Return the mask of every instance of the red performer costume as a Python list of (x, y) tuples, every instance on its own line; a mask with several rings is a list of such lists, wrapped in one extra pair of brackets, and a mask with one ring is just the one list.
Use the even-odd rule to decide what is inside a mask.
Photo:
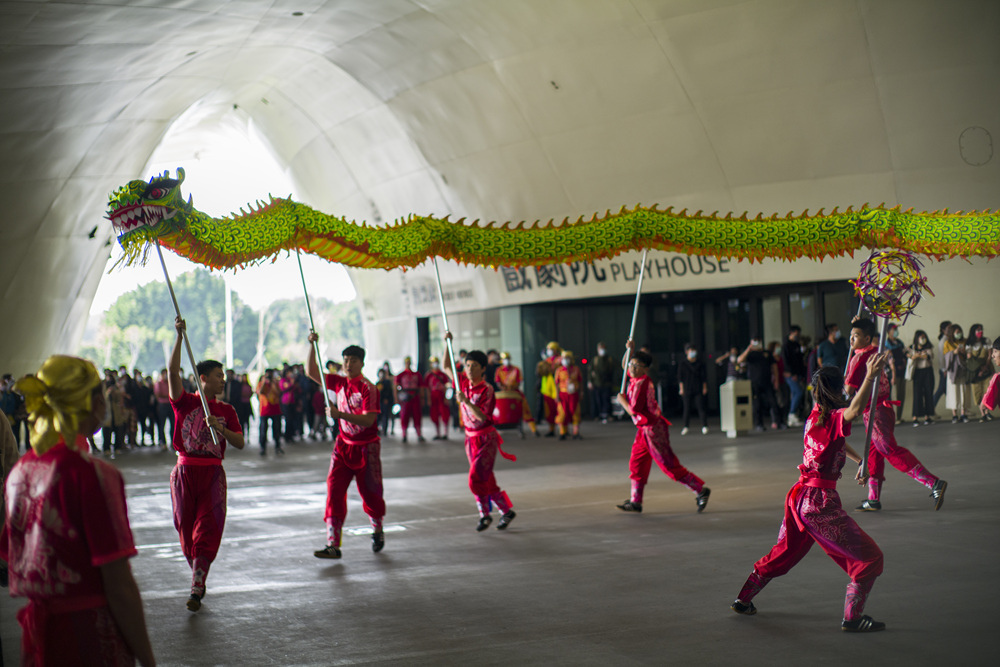
[[(327, 547), (313, 553), (317, 558), (339, 558), (343, 524), (347, 515), (347, 493), (351, 480), (355, 480), (365, 513), (369, 516), (372, 527), (372, 550), (377, 553), (384, 547), (383, 519), (386, 510), (383, 493), (379, 430), (377, 420), (380, 410), (379, 394), (375, 386), (361, 374), (365, 353), (363, 348), (352, 344), (343, 351), (343, 367), (346, 375), (325, 374), (323, 378), (326, 388), (336, 393), (336, 408), (327, 408), (333, 417), (339, 420), (339, 432), (336, 439), (327, 480), (327, 499), (325, 517), (327, 528)], [(311, 344), (306, 368), (308, 376), (316, 381), (321, 378), (315, 355), (315, 347)], [(310, 344), (318, 340), (315, 333), (309, 335)]]
[[(878, 402), (875, 408), (875, 419), (869, 456), (868, 498), (856, 509), (860, 511), (877, 511), (881, 509), (880, 494), (884, 480), (884, 469), (886, 459), (894, 467), (920, 483), (932, 491), (936, 510), (941, 507), (947, 483), (930, 473), (909, 450), (898, 445), (894, 437), (895, 415), (894, 406), (899, 403), (890, 400), (891, 382), (883, 373), (878, 380)], [(853, 354), (849, 362), (845, 382), (848, 393), (853, 394), (865, 379), (867, 362), (877, 351), (876, 344), (870, 344), (875, 325), (869, 320), (858, 320), (853, 325), (851, 336)], [(864, 420), (866, 429), (870, 418), (870, 405), (865, 404)]]
[[(205, 360), (197, 366), (202, 393), (210, 399), (207, 403), (211, 417), (207, 421), (199, 395), (184, 392), (180, 374), (180, 353), (185, 323), (179, 316), (175, 322), (177, 336), (168, 369), (170, 403), (175, 415), (175, 426), (172, 442), (178, 456), (177, 463), (169, 476), (175, 528), (178, 532), (182, 551), (192, 571), (191, 593), (186, 606), (191, 611), (199, 611), (206, 589), (206, 578), (220, 546), (225, 523), (227, 504), (227, 484), (222, 462), (227, 444), (243, 449), (244, 445), (242, 430), (236, 411), (231, 405), (214, 400), (224, 387), (225, 377), (220, 362)], [(215, 431), (214, 443), (210, 429)]]
[[(380, 533), (385, 512), (380, 454), (380, 440), (376, 421), (371, 426), (363, 427), (341, 418), (339, 422), (340, 429), (331, 458), (331, 463), (327, 479), (327, 500), (325, 518), (328, 528), (328, 544), (340, 548), (343, 526), (347, 513), (347, 492), (352, 479), (356, 480), (356, 485), (363, 502), (363, 509), (369, 517), (374, 533)], [(378, 394), (373, 384), (362, 376), (348, 378), (338, 375), (326, 374), (325, 379), (327, 388), (336, 392), (338, 410), (342, 413), (359, 415), (364, 414), (378, 415), (380, 411)]]
[[(495, 399), (493, 388), (483, 377), (488, 358), (482, 351), (474, 350), (468, 353), (461, 373), (453, 366), (457, 375), (459, 408), (466, 435), (466, 453), (470, 465), (469, 486), (476, 500), (480, 517), (476, 530), (483, 531), (493, 522), (490, 512), (494, 502), (502, 513), (497, 527), (503, 531), (517, 515), (507, 494), (498, 487), (493, 470), (497, 452), (507, 459), (513, 461), (517, 458), (503, 451), (500, 446), (502, 441), (492, 421)], [(450, 356), (445, 355), (446, 368), (450, 363)]]
[[(227, 441), (217, 433), (217, 444), (213, 444), (200, 399), (197, 394), (184, 392), (178, 399), (170, 401), (176, 419), (172, 445), (178, 454), (177, 463), (169, 476), (175, 528), (179, 534), (182, 551), (192, 570), (191, 594), (202, 598), (205, 593), (205, 583), (210, 567), (217, 555), (224, 530), (227, 506), (227, 482), (222, 464)], [(208, 402), (210, 413), (220, 419), (228, 431), (243, 434), (235, 409), (230, 405), (213, 399)]]
[(451, 415), (446, 396), (446, 391), (451, 386), (451, 381), (447, 374), (440, 370), (439, 362), (435, 356), (430, 359), (432, 370), (426, 374), (424, 381), (429, 393), (430, 411), (430, 417), (435, 427), (436, 434), (434, 439), (447, 439), (448, 433), (448, 426)]
[(410, 370), (411, 358), (407, 356), (404, 360), (405, 369), (397, 375), (395, 381), (397, 396), (397, 402), (400, 406), (400, 419), (402, 430), (402, 442), (407, 443), (407, 425), (412, 422), (416, 431), (419, 442), (424, 442), (421, 429), (422, 411), (421, 391), (425, 385), (423, 377), (417, 372)]
[(21, 628), (21, 665), (134, 665), (137, 657), (144, 666), (155, 663), (146, 628), (141, 598), (127, 559), (137, 554), (128, 520), (123, 478), (114, 466), (89, 456), (87, 439), (103, 422), (107, 408), (100, 377), (90, 361), (56, 354), (45, 361), (37, 374), (20, 378), (14, 387), (24, 398), (31, 430), (31, 447), (10, 470), (5, 487), (5, 512), (0, 533), (0, 558), (6, 564), (11, 596), (28, 598), (28, 604), (16, 614)]
[(556, 419), (558, 412), (558, 390), (554, 378), (554, 372), (561, 364), (562, 348), (557, 342), (553, 341), (547, 345), (547, 355), (536, 367), (536, 374), (539, 380), (539, 390), (542, 402), (542, 413), (539, 417), (544, 417), (550, 428), (545, 437), (555, 437)]
[(510, 354), (504, 351), (501, 355), (501, 367), (496, 370), (495, 379), (496, 385), (503, 391), (517, 392), (521, 396), (522, 406), (522, 420), (529, 424), (531, 431), (537, 435), (537, 427), (526, 398), (521, 388), (523, 380), (521, 370), (510, 362)]
[(29, 597), (29, 604), (16, 615), (23, 629), (21, 652), (23, 665), (65, 665), (75, 664), (132, 665), (135, 660), (109, 609), (100, 567), (137, 554), (127, 516), (123, 479), (115, 467), (87, 454), (86, 437), (77, 435), (75, 450), (61, 441), (39, 457), (30, 448), (11, 471), (7, 484), (7, 520), (0, 538), (0, 557), (9, 563), (10, 595)]
[(1000, 403), (1000, 373), (996, 373), (992, 378), (981, 402), (981, 404), (985, 409), (992, 410), (997, 409), (998, 403)]
[(571, 351), (564, 351), (559, 365), (554, 372), (554, 379), (558, 393), (558, 402), (556, 422), (559, 426), (560, 434), (560, 439), (564, 440), (567, 436), (567, 424), (572, 424), (573, 439), (581, 439), (579, 427), (581, 417), (580, 404), (580, 399), (582, 383), (582, 375), (579, 367), (573, 364), (573, 356)]
[[(642, 512), (643, 490), (647, 483), (653, 459), (669, 478), (687, 486), (696, 494), (697, 511), (702, 512), (706, 507), (711, 491), (698, 476), (688, 470), (682, 465), (670, 446), (668, 429), (670, 422), (663, 416), (655, 396), (655, 389), (645, 372), (648, 367), (647, 356), (641, 353), (630, 361), (628, 370), (631, 376), (623, 405), (631, 416), (637, 430), (631, 453), (629, 464), (631, 490), (630, 499), (618, 507), (624, 511)], [(620, 394), (619, 402), (624, 398)]]

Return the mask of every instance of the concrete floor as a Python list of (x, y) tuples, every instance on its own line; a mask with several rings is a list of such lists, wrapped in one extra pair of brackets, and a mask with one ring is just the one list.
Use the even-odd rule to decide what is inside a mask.
[[(148, 625), (160, 665), (512, 664), (625, 665), (637, 664), (762, 665), (809, 660), (810, 664), (992, 664), (991, 635), (1000, 620), (998, 550), (1000, 423), (897, 428), (901, 442), (950, 484), (943, 510), (934, 512), (926, 489), (892, 469), (888, 474), (881, 513), (854, 515), (885, 551), (885, 571), (876, 584), (866, 611), (888, 624), (887, 632), (861, 636), (839, 632), (846, 575), (816, 548), (790, 574), (774, 581), (756, 599), (759, 615), (742, 618), (728, 609), (753, 563), (772, 546), (780, 523), (784, 496), (797, 477), (802, 435), (789, 431), (755, 434), (729, 441), (717, 432), (680, 437), (673, 427), (673, 446), (684, 464), (705, 479), (713, 491), (708, 510), (697, 515), (692, 494), (654, 468), (641, 515), (625, 515), (613, 506), (628, 496), (627, 460), (634, 429), (630, 424), (585, 424), (583, 442), (506, 438), (519, 462), (497, 461), (497, 479), (513, 500), (519, 516), (506, 532), (475, 533), (475, 506), (466, 484), (466, 460), (459, 440), (404, 446), (392, 436), (382, 443), (388, 509), (385, 551), (373, 555), (365, 516), (352, 486), (343, 561), (322, 561), (311, 556), (326, 541), (322, 517), (330, 443), (289, 444), (285, 458), (260, 457), (255, 446), (228, 456), (229, 514), (223, 546), (210, 574), (205, 605), (197, 615), (185, 610), (190, 575), (172, 526), (167, 481), (173, 455), (147, 450), (121, 454), (116, 462), (127, 479), (130, 517), (140, 554), (131, 562), (144, 598)], [(18, 664), (17, 601), (4, 597), (0, 617), (5, 664)], [(846, 507), (862, 500), (862, 489), (844, 480), (839, 488)]]

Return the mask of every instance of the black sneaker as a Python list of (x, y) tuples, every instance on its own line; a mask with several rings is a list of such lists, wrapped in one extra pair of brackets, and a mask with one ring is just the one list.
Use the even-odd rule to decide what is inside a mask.
[(935, 424), (934, 423), (934, 421), (930, 418), (926, 418), (923, 423), (926, 426)]
[(426, 440), (422, 435), (418, 435), (418, 443), (425, 443), (426, 441)]
[(964, 423), (968, 423), (969, 421), (968, 416), (963, 414), (961, 417), (961, 422)]
[(550, 432), (546, 433), (544, 437), (548, 438), (551, 437), (555, 437), (555, 432), (553, 431), (548, 431)]
[(918, 420), (914, 420), (911, 425), (915, 428), (919, 427), (920, 426), (920, 422)]
[(855, 508), (855, 511), (864, 512), (876, 512), (881, 510), (881, 505), (880, 501), (874, 501), (865, 499), (860, 505)]
[(510, 510), (503, 514), (500, 519), (498, 523), (497, 530), (505, 530), (507, 527), (516, 516), (516, 512), (514, 510)]
[(952, 424), (958, 423), (959, 419), (959, 417), (957, 416), (953, 416), (951, 422)]
[(476, 530), (477, 532), (481, 532), (487, 529), (491, 525), (492, 521), (492, 517), (488, 514), (481, 517), (478, 523)]
[(561, 441), (565, 441), (567, 438), (567, 434), (563, 433), (564, 434), (560, 434), (558, 439)]
[(945, 492), (947, 487), (947, 482), (939, 478), (938, 481), (933, 485), (932, 492), (930, 495), (935, 501), (934, 508), (936, 512), (943, 504)]
[(630, 500), (627, 500), (622, 504), (616, 506), (623, 511), (628, 512), (633, 512), (642, 513), (642, 503), (634, 502)]
[(199, 611), (202, 605), (201, 602), (203, 596), (192, 593), (186, 603), (187, 609), (192, 612), (196, 612)]
[(282, 448), (276, 448), (276, 455), (283, 456), (284, 456), (285, 452), (286, 451)]
[(737, 599), (732, 603), (731, 608), (734, 612), (744, 615), (754, 615), (758, 612), (752, 602), (743, 603), (741, 600)]
[(324, 549), (313, 552), (315, 557), (323, 559), (341, 559), (341, 553), (340, 549), (332, 545), (327, 545)]
[(380, 552), (384, 547), (385, 542), (384, 537), (384, 532), (381, 530), (372, 533), (372, 551), (376, 553)]
[(851, 621), (843, 621), (842, 626), (842, 631), (847, 632), (863, 633), (880, 631), (885, 629), (885, 623), (874, 621), (869, 615), (864, 615), (858, 619)]
[(985, 413), (984, 418), (987, 422), (991, 422), (994, 419), (991, 413)]
[(703, 487), (702, 491), (696, 496), (697, 512), (700, 513), (706, 508), (709, 498), (711, 491), (708, 487)]

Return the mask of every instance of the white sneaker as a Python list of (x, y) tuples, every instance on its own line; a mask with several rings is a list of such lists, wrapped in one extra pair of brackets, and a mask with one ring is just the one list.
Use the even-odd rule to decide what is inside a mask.
[(681, 429), (681, 435), (687, 435), (689, 431), (689, 428), (685, 427)]
[(789, 415), (788, 420), (788, 426), (801, 426), (802, 424), (801, 420), (795, 415)]
[(709, 432), (709, 431), (708, 427), (702, 427), (701, 431), (703, 435), (704, 434), (708, 434)]

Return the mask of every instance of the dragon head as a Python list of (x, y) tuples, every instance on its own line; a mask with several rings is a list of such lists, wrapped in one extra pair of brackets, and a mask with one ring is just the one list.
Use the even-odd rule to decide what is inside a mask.
[(134, 236), (145, 242), (184, 226), (187, 217), (194, 208), (190, 198), (186, 203), (181, 195), (180, 186), (186, 176), (183, 168), (177, 168), (177, 179), (171, 178), (168, 170), (148, 181), (134, 180), (110, 195), (107, 216), (124, 247), (129, 238)]

